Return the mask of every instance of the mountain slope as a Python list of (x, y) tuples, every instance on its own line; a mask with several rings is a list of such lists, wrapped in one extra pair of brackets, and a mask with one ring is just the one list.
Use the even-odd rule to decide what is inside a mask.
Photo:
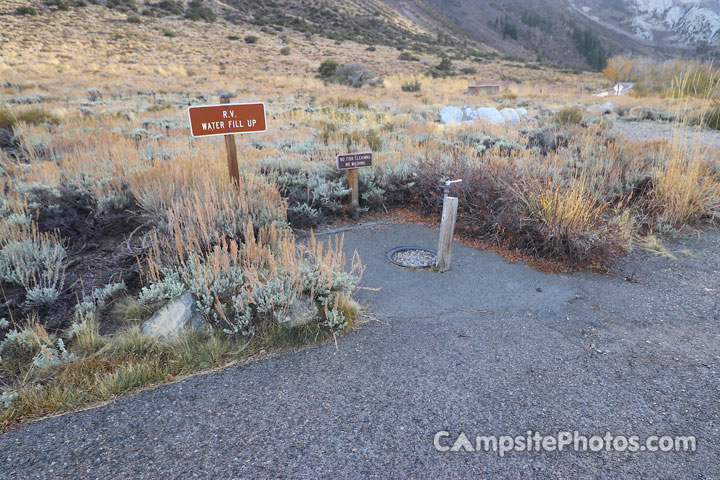
[[(210, 21), (215, 18), (243, 27), (248, 25), (281, 38), (287, 30), (328, 38), (338, 43), (353, 41), (371, 46), (384, 45), (398, 49), (439, 55), (481, 57), (497, 54), (529, 60), (545, 60), (564, 65), (602, 69), (607, 56), (621, 53), (660, 57), (678, 54), (720, 57), (720, 3), (716, 0), (532, 0), (385, 0), (93, 0), (93, 2), (129, 16)], [(82, 9), (86, 1), (54, 0), (4, 0), (12, 4), (30, 5), (45, 13), (57, 10)]]
[(609, 2), (605, 0), (568, 0), (577, 11), (584, 14), (599, 24), (631, 36), (643, 43), (650, 44), (660, 50), (669, 48), (678, 52), (703, 54), (709, 56), (716, 56), (720, 47), (720, 2), (707, 0), (617, 0)]

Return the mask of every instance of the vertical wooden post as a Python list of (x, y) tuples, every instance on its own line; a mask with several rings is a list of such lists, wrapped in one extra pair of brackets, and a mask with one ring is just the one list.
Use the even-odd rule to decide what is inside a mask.
[[(230, 134), (224, 136), (228, 161), (229, 176), (235, 184), (239, 184), (239, 170), (237, 156), (237, 150), (234, 135)], [(221, 96), (220, 104), (225, 104), (230, 103), (230, 98), (225, 96)]]
[[(351, 190), (351, 208), (354, 218), (357, 220), (359, 216), (359, 180), (358, 169), (357, 168), (353, 169), (348, 169), (348, 185)], [(358, 153), (358, 148), (353, 146), (349, 147), (349, 153)]]
[(359, 214), (359, 194), (358, 169), (349, 169), (348, 172), (348, 180), (349, 188), (352, 188), (351, 195), (351, 204), (353, 215), (357, 218)]
[(452, 246), (458, 205), (458, 197), (446, 197), (444, 201), (441, 225), (440, 230), (440, 235), (436, 265), (437, 269), (441, 272), (445, 272), (450, 269), (451, 261)]

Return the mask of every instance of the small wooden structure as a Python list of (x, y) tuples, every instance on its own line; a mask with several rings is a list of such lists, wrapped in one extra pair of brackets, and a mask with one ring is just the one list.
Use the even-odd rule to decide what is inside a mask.
[(478, 95), (482, 93), (490, 95), (497, 94), (500, 92), (501, 85), (499, 83), (485, 82), (477, 82), (474, 84), (469, 86), (467, 93), (473, 95)]

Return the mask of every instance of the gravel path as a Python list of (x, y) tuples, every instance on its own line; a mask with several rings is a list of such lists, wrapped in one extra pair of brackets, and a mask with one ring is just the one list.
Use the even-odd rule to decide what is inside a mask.
[(618, 133), (626, 135), (630, 140), (637, 141), (641, 141), (656, 138), (666, 138), (671, 141), (677, 137), (679, 142), (684, 145), (692, 146), (701, 145), (710, 147), (720, 149), (720, 132), (706, 129), (697, 130), (695, 129), (676, 128), (673, 123), (662, 123), (647, 121), (635, 122), (637, 121), (626, 121), (616, 118), (613, 130)]
[[(498, 255), (456, 245), (453, 254), (453, 269), (445, 274), (399, 268), (385, 259), (392, 247), (410, 244), (434, 247), (438, 231), (414, 224), (381, 224), (344, 233), (347, 251), (358, 250), (367, 267), (358, 295), (375, 320), (332, 344), (280, 356), (126, 397), (108, 406), (38, 422), (0, 436), (0, 478), (442, 478), (717, 478), (720, 468), (720, 230), (672, 242), (672, 250), (690, 249), (692, 256), (679, 254), (677, 261), (637, 253), (610, 275), (580, 274), (544, 275), (522, 264), (510, 264)], [(456, 435), (523, 435), (529, 430), (550, 434), (573, 429), (587, 435), (696, 435), (697, 453), (643, 453), (511, 452), (503, 458), (491, 453), (439, 452), (432, 446), (435, 433), (444, 430)], [(624, 280), (635, 268), (637, 283)]]

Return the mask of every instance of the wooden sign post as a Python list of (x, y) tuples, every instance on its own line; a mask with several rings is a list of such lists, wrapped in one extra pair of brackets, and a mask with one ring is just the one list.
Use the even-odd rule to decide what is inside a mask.
[[(237, 158), (237, 149), (234, 135), (230, 134), (224, 135), (228, 164), (229, 174), (231, 179), (237, 184), (239, 184), (239, 168)], [(221, 104), (230, 104), (230, 97), (221, 97)]]
[(234, 134), (256, 133), (267, 131), (266, 112), (264, 103), (231, 104), (228, 96), (221, 96), (221, 104), (213, 105), (193, 106), (188, 108), (188, 116), (192, 137), (200, 137), (224, 135), (225, 139), (229, 173), (230, 177), (235, 183), (239, 182), (239, 171), (237, 157), (237, 152)]
[(336, 160), (336, 165), (339, 170), (347, 170), (348, 174), (348, 184), (351, 191), (351, 206), (354, 216), (357, 218), (359, 214), (359, 193), (358, 168), (367, 167), (371, 167), (373, 162), (373, 152), (357, 153), (357, 148), (351, 147), (349, 154), (345, 154), (337, 155)]

